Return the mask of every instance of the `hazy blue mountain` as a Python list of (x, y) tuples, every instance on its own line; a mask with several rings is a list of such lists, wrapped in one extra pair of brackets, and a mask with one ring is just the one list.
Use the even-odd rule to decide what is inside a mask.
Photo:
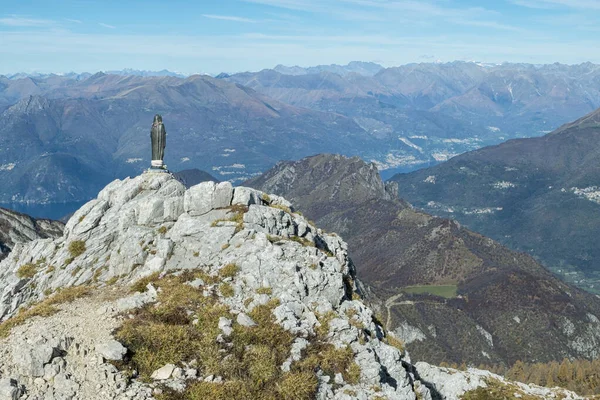
[(197, 169), (187, 169), (175, 173), (174, 175), (188, 188), (196, 185), (202, 182), (208, 181), (219, 182), (219, 180), (204, 171)]
[[(240, 181), (266, 170), (281, 159), (295, 159), (325, 151), (359, 156), (377, 164), (384, 177), (437, 164), (459, 154), (516, 137), (537, 136), (600, 105), (600, 70), (594, 64), (533, 66), (524, 64), (485, 66), (474, 63), (457, 62), (445, 64), (415, 64), (379, 70), (375, 75), (367, 76), (354, 72), (342, 75), (325, 69), (300, 75), (287, 75), (273, 70), (221, 76), (219, 80), (202, 74), (183, 78), (175, 76), (142, 76), (145, 72), (130, 71), (127, 75), (99, 73), (89, 76), (55, 75), (0, 78), (0, 173), (6, 184), (0, 192), (0, 204), (75, 202), (83, 200), (108, 180), (139, 172), (148, 165), (148, 130), (154, 112), (163, 114), (169, 132), (167, 162), (173, 170), (197, 168), (209, 172), (220, 180)], [(346, 68), (379, 68), (370, 64), (350, 63)]]
[(174, 72), (164, 69), (159, 71), (139, 70), (131, 69), (127, 68), (127, 69), (120, 70), (106, 71), (107, 74), (128, 76), (130, 75), (146, 77), (153, 76), (163, 77), (166, 76), (184, 78), (187, 76), (178, 72)]
[(387, 178), (395, 171), (405, 172), (435, 164), (467, 151), (499, 143), (512, 138), (539, 136), (600, 106), (600, 67), (590, 63), (570, 66), (558, 64), (538, 66), (526, 64), (485, 65), (463, 62), (412, 64), (384, 69), (372, 76), (339, 73), (329, 70), (316, 71), (275, 69), (221, 76), (221, 78), (250, 87), (273, 98), (292, 105), (341, 114), (351, 118), (372, 136), (390, 141), (390, 152), (375, 160)]
[(527, 252), (543, 261), (547, 266), (567, 279), (589, 290), (600, 292), (600, 248), (596, 245), (600, 232), (600, 109), (543, 137), (515, 140), (461, 155), (434, 167), (407, 174), (395, 175), (393, 180), (398, 182), (400, 194), (416, 206), (438, 215), (451, 216), (470, 227), (510, 246)]
[(378, 64), (371, 62), (352, 61), (346, 65), (330, 64), (332, 65), (321, 65), (305, 68), (297, 66), (293, 66), (291, 67), (282, 65), (278, 65), (273, 69), (281, 74), (290, 75), (302, 75), (313, 74), (323, 72), (331, 72), (343, 76), (354, 73), (365, 76), (373, 76), (383, 69), (385, 68)]
[(245, 87), (206, 76), (193, 76), (188, 78), (120, 76), (98, 73), (85, 80), (49, 91), (42, 96), (36, 95), (24, 98), (0, 114), (0, 177), (3, 183), (0, 193), (0, 203), (59, 203), (85, 200), (112, 179), (139, 173), (150, 165), (150, 148), (149, 130), (154, 113), (162, 113), (167, 129), (166, 163), (173, 170), (197, 168), (210, 172), (220, 179), (241, 180), (261, 172), (283, 158), (296, 158), (316, 153), (324, 149), (351, 154), (375, 150), (383, 145), (374, 138), (364, 135), (364, 131), (352, 120), (343, 116), (290, 106), (274, 100)]

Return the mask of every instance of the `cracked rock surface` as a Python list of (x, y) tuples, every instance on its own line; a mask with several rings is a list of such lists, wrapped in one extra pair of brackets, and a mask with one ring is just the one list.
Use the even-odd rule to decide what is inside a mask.
[[(337, 235), (323, 232), (294, 211), (284, 198), (228, 183), (204, 182), (188, 189), (169, 173), (146, 173), (136, 177), (112, 182), (71, 217), (60, 238), (40, 239), (16, 245), (8, 257), (0, 263), (0, 319), (6, 320), (63, 288), (84, 285), (94, 288), (90, 296), (57, 306), (60, 310), (51, 316), (30, 318), (12, 329), (8, 337), (0, 340), (0, 399), (150, 399), (165, 387), (182, 391), (190, 381), (222, 382), (221, 376), (204, 376), (190, 364), (168, 364), (156, 370), (151, 383), (128, 377), (114, 365), (127, 356), (127, 350), (112, 335), (132, 309), (156, 302), (157, 292), (150, 284), (145, 292), (132, 294), (127, 288), (142, 278), (154, 274), (177, 274), (184, 270), (202, 270), (213, 277), (230, 264), (238, 266), (235, 275), (222, 278), (231, 288), (231, 295), (217, 299), (231, 310), (231, 316), (218, 320), (222, 336), (227, 338), (234, 322), (250, 329), (256, 324), (249, 314), (254, 307), (278, 298), (278, 305), (272, 312), (277, 323), (296, 337), (287, 360), (279, 367), (284, 371), (301, 358), (310, 338), (321, 325), (318, 316), (331, 315), (325, 339), (338, 348), (350, 348), (354, 362), (361, 368), (358, 383), (349, 384), (340, 373), (332, 379), (318, 371), (318, 399), (409, 399), (456, 398), (474, 385), (459, 382), (448, 392), (444, 382), (452, 379), (427, 364), (414, 367), (400, 350), (387, 344), (386, 334), (357, 295), (354, 267), (348, 256), (346, 243)], [(211, 296), (212, 288), (198, 277), (186, 284)], [(479, 387), (487, 384), (483, 378), (478, 381)]]

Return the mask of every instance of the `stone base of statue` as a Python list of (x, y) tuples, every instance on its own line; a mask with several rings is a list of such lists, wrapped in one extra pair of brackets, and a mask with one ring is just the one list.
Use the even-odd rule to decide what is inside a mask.
[(151, 168), (150, 168), (145, 172), (152, 173), (170, 173), (167, 168), (167, 167), (162, 160), (151, 160)]

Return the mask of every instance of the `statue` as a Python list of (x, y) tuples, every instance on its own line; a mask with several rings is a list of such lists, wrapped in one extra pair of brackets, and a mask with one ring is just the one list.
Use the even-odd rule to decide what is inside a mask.
[(157, 114), (154, 117), (154, 119), (151, 130), (151, 138), (152, 154), (151, 167), (154, 168), (164, 169), (164, 151), (166, 144), (166, 132), (165, 128), (163, 124), (161, 115)]

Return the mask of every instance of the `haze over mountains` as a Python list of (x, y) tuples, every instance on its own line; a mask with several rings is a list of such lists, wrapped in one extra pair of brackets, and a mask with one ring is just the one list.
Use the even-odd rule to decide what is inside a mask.
[(462, 155), (437, 166), (407, 174), (395, 175), (393, 180), (399, 183), (399, 193), (416, 206), (438, 215), (451, 216), (470, 227), (514, 248), (527, 252), (543, 261), (546, 266), (582, 287), (598, 293), (600, 286), (600, 250), (597, 245), (600, 232), (600, 109), (560, 128), (544, 137), (515, 140)]
[(600, 106), (600, 68), (594, 64), (537, 66), (522, 64), (490, 66), (461, 62), (442, 64), (416, 64), (384, 69), (375, 64), (355, 62), (344, 66), (322, 66), (311, 68), (286, 68), (279, 66), (274, 70), (211, 77), (198, 75), (182, 78), (174, 76), (141, 76), (149, 73), (138, 72), (125, 75), (96, 74), (89, 76), (58, 75), (0, 78), (0, 177), (3, 183), (0, 202), (18, 208), (20, 204), (47, 204), (87, 200), (110, 179), (140, 173), (149, 163), (148, 131), (154, 112), (163, 114), (169, 136), (166, 162), (172, 170), (197, 168), (209, 172), (219, 179), (239, 182), (264, 171), (282, 159), (296, 159), (313, 154), (327, 152), (358, 156), (377, 163), (385, 176), (434, 164), (460, 153), (515, 137), (539, 136)]
[[(373, 164), (368, 164), (356, 157), (348, 158), (337, 155), (319, 155), (292, 162), (281, 162), (261, 176), (244, 184), (288, 198), (297, 209), (326, 229), (340, 234), (348, 242), (350, 255), (355, 263), (359, 279), (367, 285), (367, 299), (380, 309), (380, 317), (386, 328), (395, 332), (406, 344), (413, 358), (434, 363), (445, 362), (512, 365), (515, 361), (544, 362), (569, 358), (597, 358), (600, 325), (594, 316), (600, 314), (600, 298), (562, 282), (528, 255), (515, 252), (486, 237), (460, 226), (457, 222), (432, 216), (415, 210), (395, 195), (396, 185), (384, 185)], [(458, 294), (435, 295), (410, 293), (415, 286), (428, 293), (440, 293), (440, 285), (452, 286)]]

